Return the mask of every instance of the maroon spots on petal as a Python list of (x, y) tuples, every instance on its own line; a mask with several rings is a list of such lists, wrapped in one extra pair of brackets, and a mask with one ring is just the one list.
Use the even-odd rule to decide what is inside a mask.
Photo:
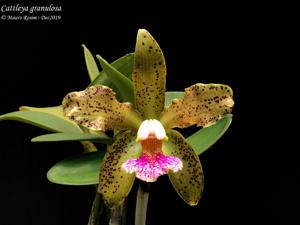
[[(162, 120), (168, 120), (167, 117), (173, 117), (168, 121), (166, 123), (169, 128), (175, 127), (179, 127), (183, 128), (195, 124), (198, 126), (207, 126), (211, 125), (217, 121), (218, 119), (222, 118), (225, 112), (230, 113), (233, 105), (232, 94), (231, 89), (225, 85), (215, 84), (197, 84), (185, 89), (185, 94), (184, 98), (180, 101), (176, 101), (172, 102), (171, 106), (164, 111), (162, 115)], [(229, 91), (229, 95), (226, 90), (225, 89)]]

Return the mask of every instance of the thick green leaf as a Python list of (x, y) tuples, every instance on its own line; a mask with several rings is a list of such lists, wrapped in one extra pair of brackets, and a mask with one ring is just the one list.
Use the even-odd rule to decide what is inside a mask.
[(59, 117), (44, 112), (22, 111), (16, 111), (18, 112), (13, 112), (5, 114), (0, 116), (0, 121), (3, 120), (13, 120), (22, 122), (36, 126), (53, 132), (57, 132), (78, 133), (82, 133), (82, 130), (77, 126), (75, 126), (71, 123)]
[(91, 81), (95, 80), (95, 79), (99, 74), (98, 66), (97, 65), (95, 60), (93, 56), (87, 47), (83, 44), (82, 45), (82, 46), (84, 50), (84, 54), (87, 70)]
[(55, 115), (56, 116), (63, 117), (63, 112), (61, 104), (60, 106), (44, 107), (37, 107), (23, 106), (19, 107), (19, 110), (22, 111), (34, 111), (43, 112)]
[(183, 98), (185, 93), (183, 92), (166, 92), (165, 95), (165, 107), (167, 107), (171, 105), (173, 99), (179, 99)]
[(123, 101), (134, 103), (134, 97), (133, 86), (131, 80), (121, 73), (111, 65), (99, 55), (96, 55), (96, 56), (100, 63), (103, 69), (106, 73), (108, 77), (112, 82), (115, 86), (118, 91), (119, 94)]
[(42, 112), (51, 114), (59, 117), (67, 122), (71, 123), (74, 126), (79, 128), (77, 129), (80, 129), (78, 125), (74, 122), (66, 117), (65, 117), (63, 112), (62, 105), (58, 105), (60, 106), (46, 107), (36, 107), (22, 106), (18, 109), (21, 111), (27, 111)]
[[(114, 67), (114, 68), (127, 77), (131, 80), (132, 71), (133, 69), (134, 57), (134, 53), (130, 53), (119, 58), (110, 64)], [(90, 85), (93, 85), (100, 84), (108, 86), (112, 88), (114, 88), (114, 86), (109, 86), (113, 83), (111, 81), (104, 70), (102, 70), (98, 76), (93, 80)]]
[(47, 176), (48, 180), (54, 183), (68, 185), (87, 185), (98, 184), (99, 176), (100, 169), (104, 155), (104, 151), (99, 151), (91, 153), (85, 153), (75, 156), (66, 159), (57, 163), (48, 171)]
[(107, 144), (111, 144), (113, 142), (113, 138), (110, 137), (103, 133), (102, 134), (98, 134), (78, 133), (53, 133), (55, 134), (50, 134), (38, 136), (32, 139), (31, 141), (34, 142), (48, 142), (67, 141), (89, 141)]
[[(134, 53), (129, 53), (122, 57), (121, 57), (110, 64), (112, 66), (121, 73), (130, 79), (131, 79), (132, 72), (134, 60)], [(121, 93), (117, 86), (115, 85), (104, 70), (102, 70), (98, 76), (95, 79), (89, 86), (95, 85), (99, 84), (107, 86), (111, 88), (116, 92), (116, 96), (119, 101), (124, 101), (124, 99), (122, 99)]]
[(200, 129), (200, 130), (187, 138), (187, 142), (191, 145), (195, 152), (199, 155), (201, 154), (209, 148), (215, 143), (219, 140), (229, 127), (232, 121), (232, 116), (231, 114), (227, 114), (226, 116), (218, 121), (213, 125), (209, 127)]

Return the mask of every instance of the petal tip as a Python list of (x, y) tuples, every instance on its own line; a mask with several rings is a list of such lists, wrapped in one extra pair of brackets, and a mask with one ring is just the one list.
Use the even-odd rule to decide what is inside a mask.
[(197, 206), (199, 201), (200, 200), (192, 200), (187, 203), (191, 206)]
[(147, 29), (142, 28), (138, 29), (138, 35), (143, 34), (148, 34), (150, 33), (146, 30)]

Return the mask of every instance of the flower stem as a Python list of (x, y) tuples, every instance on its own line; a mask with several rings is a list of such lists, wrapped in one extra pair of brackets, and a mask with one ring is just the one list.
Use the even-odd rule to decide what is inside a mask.
[(126, 225), (127, 223), (127, 197), (122, 204), (121, 207), (122, 224), (122, 225)]
[(136, 202), (135, 219), (135, 225), (146, 225), (146, 221), (147, 207), (149, 195), (149, 190), (150, 186), (149, 183), (141, 182), (138, 189)]
[(96, 191), (95, 198), (92, 207), (91, 213), (89, 219), (88, 225), (98, 225), (104, 208), (104, 202), (101, 195)]
[(121, 225), (122, 223), (122, 206), (119, 207), (115, 209), (112, 209), (110, 212), (110, 216), (109, 225)]

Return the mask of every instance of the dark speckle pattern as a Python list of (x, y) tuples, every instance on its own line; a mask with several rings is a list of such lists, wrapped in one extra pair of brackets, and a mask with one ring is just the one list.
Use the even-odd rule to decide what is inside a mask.
[(172, 128), (176, 127), (183, 128), (196, 124), (198, 126), (208, 127), (213, 124), (220, 119), (226, 114), (231, 113), (234, 103), (232, 96), (233, 96), (231, 88), (229, 86), (220, 84), (203, 84), (199, 83), (189, 87), (185, 89), (185, 95), (183, 99), (174, 99), (171, 105), (163, 111), (162, 115), (160, 120), (165, 127)]
[(137, 112), (132, 108), (131, 104), (127, 103), (122, 103), (118, 102), (112, 89), (108, 87), (104, 86), (89, 86), (86, 90), (78, 92), (71, 92), (64, 98), (63, 103), (64, 115), (79, 124), (93, 130), (100, 130), (102, 131), (116, 129), (137, 129), (142, 120)]
[(166, 74), (166, 66), (164, 57), (162, 52), (159, 46), (152, 36), (145, 29), (140, 29), (138, 32), (136, 45), (135, 52), (135, 60), (132, 78), (133, 80), (135, 94), (136, 98), (135, 99), (137, 108), (141, 114), (145, 119), (154, 118), (158, 118), (160, 114), (163, 110), (164, 106)]
[(133, 172), (132, 174), (128, 173), (121, 167), (123, 163), (129, 159), (137, 158), (141, 155), (142, 151), (141, 145), (135, 141), (136, 133), (130, 131), (126, 131), (117, 135), (116, 140), (108, 149), (105, 155), (103, 165), (100, 173), (98, 190), (103, 196), (104, 200), (106, 204), (109, 208), (116, 208), (122, 203), (124, 199), (129, 193), (133, 184), (135, 178), (135, 174)]
[(167, 131), (167, 135), (170, 141), (165, 142), (163, 148), (163, 152), (168, 155), (172, 155), (178, 157), (182, 161), (183, 165), (183, 169), (175, 173), (175, 172), (170, 171), (168, 175), (173, 186), (177, 192), (185, 202), (192, 206), (197, 204), (201, 197), (203, 192), (204, 184), (204, 178), (202, 168), (200, 161), (198, 157), (193, 150), (185, 140), (183, 136), (178, 132), (171, 129)]

